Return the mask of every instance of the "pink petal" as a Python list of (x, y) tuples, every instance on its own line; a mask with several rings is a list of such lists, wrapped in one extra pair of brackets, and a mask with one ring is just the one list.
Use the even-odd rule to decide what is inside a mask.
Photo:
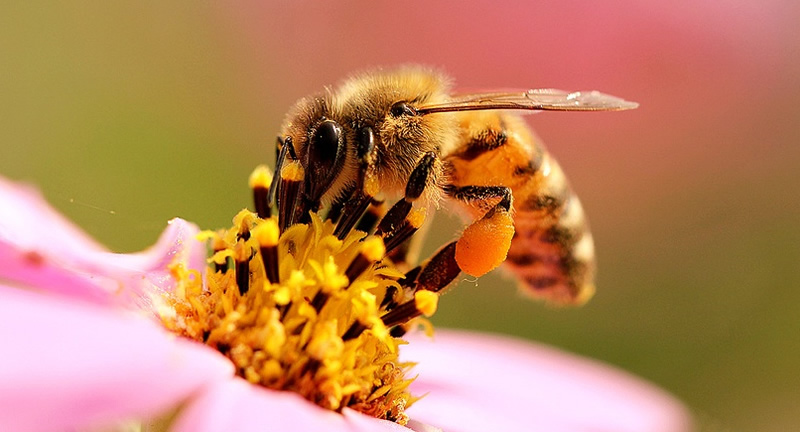
[(146, 318), (129, 312), (114, 311), (90, 304), (0, 285), (0, 340), (5, 348), (0, 359), (0, 431), (44, 431), (71, 430), (103, 425), (117, 420), (151, 416), (164, 412), (206, 387), (223, 380), (229, 380), (233, 373), (231, 363), (216, 352), (201, 345), (174, 337)]
[(189, 268), (201, 270), (205, 268), (205, 246), (194, 238), (198, 231), (196, 226), (180, 219), (172, 220), (157, 244), (145, 252), (127, 255), (110, 253), (50, 207), (35, 189), (0, 178), (0, 245), (0, 262), (5, 263), (0, 269), (0, 278), (17, 282), (46, 291), (105, 304), (110, 303), (127, 304), (147, 302), (146, 293), (153, 289), (167, 290), (173, 287), (167, 266), (174, 262), (182, 262)]
[(307, 401), (295, 393), (275, 391), (256, 386), (238, 378), (233, 380), (222, 382), (206, 391), (183, 410), (171, 429), (175, 432), (209, 432), (226, 431), (249, 432), (277, 431), (374, 432), (410, 432), (409, 429), (388, 421), (375, 419), (347, 409), (341, 414), (323, 409)]
[(448, 432), (487, 431), (540, 431), (678, 432), (691, 430), (691, 422), (685, 408), (668, 394), (637, 378), (619, 370), (550, 348), (502, 337), (451, 331), (437, 331), (434, 342), (420, 336), (411, 337), (411, 343), (403, 347), (403, 358), (408, 361), (419, 361), (414, 371), (420, 375), (410, 389), (416, 394), (429, 393), (408, 410), (412, 418), (441, 427)]
[(105, 251), (104, 247), (97, 243), (79, 228), (61, 215), (47, 203), (38, 190), (32, 186), (20, 183), (16, 183), (4, 178), (0, 177), (0, 200), (2, 211), (0, 215), (0, 238), (23, 249), (36, 250), (47, 244), (54, 254), (69, 255), (78, 250), (82, 254), (88, 251)]

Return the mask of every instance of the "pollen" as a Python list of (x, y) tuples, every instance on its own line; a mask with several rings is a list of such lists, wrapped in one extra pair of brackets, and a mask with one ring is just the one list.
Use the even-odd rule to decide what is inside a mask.
[(254, 170), (249, 179), (249, 184), (252, 189), (268, 189), (272, 181), (272, 175), (270, 169), (265, 165), (260, 165)]
[[(208, 267), (202, 272), (174, 264), (170, 269), (177, 288), (154, 299), (156, 313), (167, 330), (217, 349), (234, 364), (237, 374), (252, 384), (283, 391), (291, 391), (324, 408), (339, 412), (347, 407), (377, 418), (406, 424), (405, 409), (418, 399), (409, 393), (411, 363), (400, 361), (397, 355), (405, 333), (419, 326), (430, 336), (433, 328), (427, 318), (436, 312), (441, 294), (460, 273), (456, 241), (449, 243), (416, 268), (408, 269), (403, 255), (409, 241), (426, 220), (426, 208), (414, 205), (414, 193), (402, 199), (389, 208), (373, 198), (379, 191), (379, 183), (368, 171), (349, 199), (326, 207), (308, 197), (311, 189), (304, 183), (318, 180), (319, 171), (306, 171), (297, 159), (286, 158), (271, 175), (267, 167), (259, 166), (250, 177), (256, 211), (243, 210), (236, 214), (230, 227), (197, 235), (209, 248)], [(468, 235), (470, 255), (479, 256), (477, 244), (509, 222), (506, 212), (484, 220), (475, 233)]]
[(466, 273), (477, 277), (482, 276), (500, 265), (506, 258), (514, 232), (513, 220), (508, 211), (498, 207), (481, 219), (468, 226), (456, 245), (455, 258), (461, 269)]
[[(439, 294), (428, 290), (417, 291), (402, 281), (407, 274), (396, 268), (388, 257), (384, 237), (352, 229), (342, 236), (335, 233), (337, 223), (311, 211), (308, 223), (293, 223), (281, 232), (278, 215), (262, 218), (255, 212), (243, 210), (234, 217), (232, 226), (224, 230), (202, 232), (198, 238), (208, 243), (211, 252), (204, 275), (175, 264), (170, 270), (179, 285), (158, 302), (157, 314), (165, 327), (178, 334), (212, 347), (230, 359), (239, 375), (251, 383), (273, 389), (296, 392), (315, 404), (334, 411), (351, 408), (371, 416), (404, 424), (408, 420), (404, 410), (416, 399), (407, 390), (412, 379), (405, 377), (413, 365), (398, 360), (398, 348), (404, 341), (395, 335), (417, 325), (431, 326), (422, 316), (431, 316), (436, 309)], [(260, 167), (251, 177), (251, 188), (267, 190), (271, 179)], [(298, 163), (283, 166), (283, 177), (300, 178)], [(420, 226), (424, 212), (414, 209), (412, 218), (414, 226)]]

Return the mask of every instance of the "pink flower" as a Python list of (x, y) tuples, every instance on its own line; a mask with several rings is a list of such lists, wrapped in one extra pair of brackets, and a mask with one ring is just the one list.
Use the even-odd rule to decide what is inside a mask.
[[(0, 430), (29, 431), (79, 430), (113, 426), (132, 420), (146, 421), (175, 412), (170, 431), (260, 430), (402, 431), (408, 428), (346, 409), (340, 414), (323, 409), (292, 393), (275, 391), (256, 386), (236, 377), (229, 360), (211, 348), (172, 335), (153, 319), (152, 295), (174, 288), (168, 265), (179, 262), (191, 269), (205, 269), (205, 246), (196, 239), (197, 227), (181, 219), (172, 220), (157, 244), (144, 253), (125, 255), (108, 252), (48, 206), (35, 190), (0, 178), (0, 339), (4, 347), (0, 362)], [(679, 403), (661, 391), (625, 373), (548, 348), (499, 337), (440, 330), (433, 341), (417, 336), (403, 350), (404, 359), (417, 362), (413, 394), (428, 394), (408, 410), (415, 430), (436, 430), (431, 424), (449, 431), (526, 430), (563, 431), (689, 431), (688, 415)]]

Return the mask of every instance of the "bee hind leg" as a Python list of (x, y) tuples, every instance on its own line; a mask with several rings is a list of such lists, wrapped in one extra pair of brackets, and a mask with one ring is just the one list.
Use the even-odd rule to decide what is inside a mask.
[[(506, 258), (514, 232), (513, 220), (511, 216), (512, 200), (511, 190), (504, 186), (459, 186), (447, 185), (444, 190), (447, 195), (457, 200), (469, 203), (476, 203), (480, 206), (489, 207), (488, 211), (480, 219), (476, 220), (466, 228), (456, 243), (455, 254), (455, 259), (464, 272), (473, 276), (482, 276), (500, 265)], [(498, 202), (492, 206), (490, 203), (499, 198)]]
[(395, 203), (381, 219), (375, 230), (375, 235), (382, 237), (386, 247), (386, 253), (388, 254), (405, 243), (422, 225), (425, 220), (426, 214), (426, 208), (414, 208), (413, 204), (422, 196), (432, 174), (437, 160), (436, 152), (429, 152), (424, 155), (412, 172), (408, 180), (404, 197)]

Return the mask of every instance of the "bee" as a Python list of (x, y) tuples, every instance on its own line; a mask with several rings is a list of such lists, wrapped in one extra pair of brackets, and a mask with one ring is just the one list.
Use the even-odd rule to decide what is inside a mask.
[[(421, 225), (426, 209), (444, 202), (455, 204), (472, 221), (458, 240), (452, 242), (406, 276), (425, 289), (440, 290), (462, 271), (478, 277), (502, 263), (516, 275), (525, 293), (560, 304), (580, 304), (594, 293), (595, 259), (593, 241), (580, 201), (571, 188), (559, 165), (518, 113), (525, 111), (609, 111), (635, 108), (637, 104), (594, 91), (568, 92), (553, 89), (465, 94), (451, 94), (451, 79), (439, 72), (421, 66), (407, 66), (392, 70), (377, 70), (355, 75), (339, 86), (299, 100), (287, 114), (277, 143), (276, 179), (269, 191), (271, 203), (279, 193), (279, 220), (283, 230), (294, 222), (308, 222), (309, 214), (325, 206), (340, 238), (355, 226), (370, 229), (366, 220), (380, 220), (374, 233), (383, 237), (388, 249), (399, 249)], [(378, 193), (403, 197), (383, 215), (369, 216), (379, 208)]]

